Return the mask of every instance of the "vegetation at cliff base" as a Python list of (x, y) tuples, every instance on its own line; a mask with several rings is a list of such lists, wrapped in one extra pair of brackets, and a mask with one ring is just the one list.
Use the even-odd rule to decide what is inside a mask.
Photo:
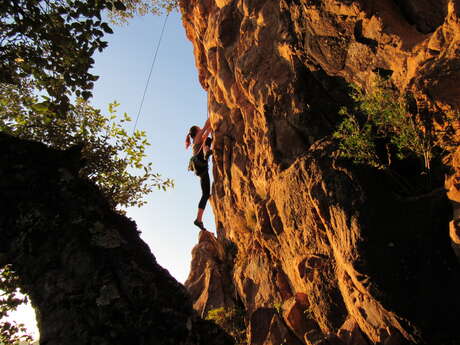
[(235, 345), (247, 345), (248, 343), (244, 321), (244, 315), (242, 310), (235, 307), (231, 308), (220, 307), (208, 311), (206, 319), (214, 322), (223, 329), (231, 336), (235, 339)]

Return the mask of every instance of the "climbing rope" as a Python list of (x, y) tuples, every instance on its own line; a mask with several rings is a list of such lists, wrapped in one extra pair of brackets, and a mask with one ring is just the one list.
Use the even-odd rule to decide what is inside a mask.
[(137, 125), (141, 112), (144, 102), (147, 91), (150, 81), (153, 69), (156, 62), (157, 56), (165, 30), (166, 24), (169, 16), (169, 12), (168, 12), (165, 18), (160, 35), (154, 54), (152, 62), (149, 73), (144, 90), (143, 94), (137, 114), (133, 129), (133, 133), (135, 132)]

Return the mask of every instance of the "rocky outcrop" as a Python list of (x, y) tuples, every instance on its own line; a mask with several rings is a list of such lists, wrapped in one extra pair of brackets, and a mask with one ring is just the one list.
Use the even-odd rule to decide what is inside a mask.
[[(458, 110), (460, 91), (457, 84), (459, 63), (460, 5), (459, 1), (323, 0), (274, 1), (270, 0), (182, 0), (180, 4), (187, 36), (193, 44), (200, 83), (208, 91), (210, 116), (214, 135), (214, 180), (212, 201), (217, 227), (217, 245), (232, 242), (237, 251), (232, 261), (224, 260), (233, 285), (228, 299), (244, 305), (248, 334), (251, 344), (279, 345), (271, 337), (284, 327), (291, 344), (386, 344), (451, 342), (456, 339), (455, 322), (460, 306), (455, 292), (459, 283), (459, 266), (449, 239), (449, 222), (452, 218), (451, 206), (445, 195), (406, 198), (394, 178), (384, 172), (340, 159), (330, 135), (340, 119), (337, 110), (349, 101), (348, 86), (351, 82), (370, 89), (378, 76), (387, 76), (401, 93), (411, 93), (416, 111), (435, 127), (445, 128), (448, 114)], [(448, 196), (454, 203), (460, 175), (455, 163), (458, 159), (458, 132), (444, 146), (447, 153), (445, 163), (451, 169), (445, 182), (441, 162), (435, 162), (431, 186), (448, 188)], [(189, 288), (195, 296), (211, 301), (212, 280)], [(426, 183), (416, 171), (405, 166), (400, 171), (410, 183)], [(201, 262), (200, 266), (192, 265), (191, 277), (200, 276), (200, 267), (211, 267), (198, 258), (200, 251), (195, 250), (193, 262)], [(453, 242), (459, 238), (455, 221), (450, 231)], [(454, 132), (459, 128), (458, 121), (453, 124)], [(221, 267), (219, 277), (226, 275)]]
[(193, 308), (205, 319), (209, 311), (224, 306), (227, 308), (236, 308), (235, 302), (234, 293), (231, 287), (232, 285), (231, 278), (228, 272), (232, 269), (225, 264), (233, 259), (227, 256), (232, 256), (231, 248), (226, 248), (222, 242), (218, 242), (212, 233), (202, 229), (199, 234), (199, 239), (198, 243), (193, 249), (192, 254), (191, 271), (187, 280), (184, 284), (188, 290), (194, 303)]
[(171, 277), (167, 271), (160, 267), (147, 246), (140, 238), (134, 222), (112, 210), (97, 188), (89, 182), (78, 177), (78, 172), (82, 164), (78, 147), (64, 152), (50, 149), (41, 144), (23, 141), (0, 133), (0, 210), (0, 265), (10, 264), (20, 277), (22, 290), (28, 294), (37, 313), (41, 344), (182, 344), (186, 345), (233, 344), (232, 340), (218, 328), (197, 316), (185, 288)]

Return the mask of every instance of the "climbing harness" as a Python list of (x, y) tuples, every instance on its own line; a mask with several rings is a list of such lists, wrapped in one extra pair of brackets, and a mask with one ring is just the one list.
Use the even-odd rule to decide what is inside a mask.
[(201, 175), (204, 171), (208, 169), (208, 162), (202, 158), (201, 158), (199, 153), (197, 154), (192, 156), (189, 161), (188, 170), (193, 172), (197, 175)]

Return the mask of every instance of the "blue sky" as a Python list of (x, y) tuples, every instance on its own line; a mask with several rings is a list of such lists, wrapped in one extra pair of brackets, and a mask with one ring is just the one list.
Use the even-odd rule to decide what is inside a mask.
[[(185, 136), (190, 126), (196, 124), (201, 126), (205, 122), (207, 115), (207, 101), (206, 94), (198, 82), (198, 74), (195, 67), (192, 44), (186, 38), (179, 12), (172, 12), (168, 19), (165, 31), (137, 126), (138, 129), (146, 130), (151, 144), (147, 152), (149, 161), (153, 162), (154, 169), (164, 176), (175, 180), (175, 188), (167, 191), (155, 191), (147, 197), (148, 204), (140, 208), (128, 209), (128, 216), (135, 220), (142, 233), (141, 237), (146, 241), (160, 264), (165, 268), (180, 282), (184, 282), (189, 272), (192, 248), (197, 241), (198, 229), (193, 224), (196, 214), (198, 201), (201, 195), (199, 179), (187, 170), (190, 151), (186, 151), (184, 147)], [(165, 17), (146, 16), (133, 19), (128, 25), (114, 28), (114, 34), (107, 37), (110, 46), (101, 53), (95, 56), (95, 67), (93, 72), (101, 78), (95, 83), (93, 105), (104, 110), (110, 102), (115, 100), (120, 103), (119, 111), (128, 113), (134, 120), (139, 108), (156, 46)], [(208, 230), (214, 231), (214, 222), (209, 204), (205, 213), (204, 223)]]
[[(149, 202), (141, 208), (128, 208), (128, 216), (137, 222), (143, 240), (149, 245), (159, 264), (169, 271), (180, 282), (184, 283), (189, 272), (191, 259), (191, 250), (197, 242), (199, 230), (193, 224), (196, 214), (198, 201), (201, 196), (199, 179), (186, 169), (191, 152), (184, 149), (185, 136), (190, 126), (196, 124), (200, 126), (205, 122), (207, 115), (207, 101), (206, 94), (198, 82), (198, 74), (195, 67), (192, 44), (186, 38), (179, 12), (173, 12), (169, 16), (138, 123), (137, 128), (146, 131), (151, 145), (147, 150), (148, 160), (152, 162), (156, 172), (175, 180), (175, 188), (165, 191), (154, 191), (145, 199)], [(100, 76), (94, 87), (92, 104), (107, 113), (107, 105), (115, 100), (121, 104), (118, 110), (121, 115), (124, 111), (134, 119), (137, 114), (165, 16), (148, 16), (132, 19), (127, 26), (113, 26), (114, 34), (106, 36), (109, 46), (103, 52), (96, 55), (93, 73)], [(38, 334), (34, 326), (33, 312), (29, 308), (22, 309), (12, 317), (26, 324), (31, 331)], [(215, 223), (209, 203), (205, 212), (204, 223), (208, 230), (215, 232)]]

